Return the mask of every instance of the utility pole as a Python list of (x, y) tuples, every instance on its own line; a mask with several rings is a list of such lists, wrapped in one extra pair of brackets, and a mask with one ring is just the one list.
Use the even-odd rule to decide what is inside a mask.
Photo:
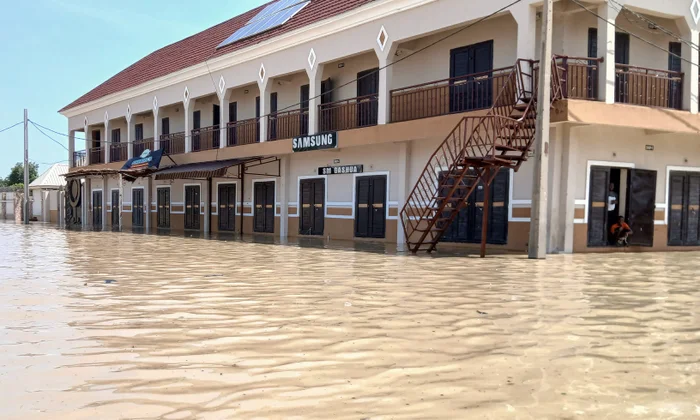
[(29, 169), (28, 146), (28, 113), (27, 109), (24, 109), (24, 213), (24, 223), (25, 225), (29, 224), (29, 213), (30, 215), (29, 206)]
[(553, 10), (553, 0), (545, 0), (543, 7), (542, 42), (539, 75), (537, 105), (536, 137), (534, 152), (534, 172), (530, 230), (529, 237), (529, 247), (528, 251), (530, 259), (545, 259), (547, 252), (547, 211), (548, 189), (548, 158), (551, 102), (552, 42)]

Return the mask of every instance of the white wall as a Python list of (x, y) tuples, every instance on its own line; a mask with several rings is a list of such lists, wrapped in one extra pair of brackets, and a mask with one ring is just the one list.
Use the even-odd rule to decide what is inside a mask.
[[(332, 96), (332, 101), (337, 101), (357, 97), (357, 83), (350, 83), (349, 85), (339, 88), (338, 87), (352, 81), (357, 78), (357, 73), (379, 67), (379, 63), (378, 59), (374, 51), (370, 51), (350, 58), (345, 58), (341, 60), (332, 62), (325, 65), (322, 79), (325, 80), (331, 78), (334, 89)], [(342, 63), (345, 67), (338, 68)]]
[[(517, 24), (510, 14), (487, 21), (482, 24), (466, 30), (396, 64), (394, 68), (392, 83), (392, 89), (401, 88), (423, 83), (450, 78), (450, 50), (490, 40), (494, 40), (494, 68), (513, 66), (516, 60)], [(416, 51), (456, 31), (452, 29), (398, 45), (400, 50)], [(398, 55), (393, 61), (400, 59), (402, 55)]]

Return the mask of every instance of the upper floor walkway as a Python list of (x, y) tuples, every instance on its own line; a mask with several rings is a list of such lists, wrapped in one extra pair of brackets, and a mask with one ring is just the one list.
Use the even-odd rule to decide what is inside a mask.
[[(542, 7), (526, 0), (482, 22), (483, 18), (507, 3), (497, 0), (464, 8), (461, 0), (384, 0), (360, 8), (337, 19), (215, 59), (196, 67), (63, 111), (69, 120), (71, 166), (121, 162), (148, 149), (163, 149), (173, 155), (262, 143), (322, 132), (350, 130), (488, 109), (516, 59), (534, 60), (538, 55)], [(696, 115), (698, 110), (698, 29), (686, 2), (672, 0), (661, 5), (648, 0), (629, 0), (623, 10), (614, 2), (588, 2), (581, 6), (568, 0), (557, 1), (555, 9), (554, 50), (567, 99), (669, 109)], [(86, 150), (76, 152), (75, 132), (83, 132)]]

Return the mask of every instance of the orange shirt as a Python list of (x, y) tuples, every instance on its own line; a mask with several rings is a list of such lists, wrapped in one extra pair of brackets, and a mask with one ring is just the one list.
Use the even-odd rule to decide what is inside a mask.
[(631, 229), (627, 223), (623, 222), (622, 223), (622, 224), (617, 223), (612, 226), (611, 229), (611, 233), (616, 233), (614, 232), (618, 229), (625, 230), (631, 230)]

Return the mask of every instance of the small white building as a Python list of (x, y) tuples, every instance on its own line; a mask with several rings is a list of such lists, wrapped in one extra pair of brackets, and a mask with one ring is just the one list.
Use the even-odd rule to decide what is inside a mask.
[(69, 166), (66, 164), (54, 164), (29, 185), (30, 193), (30, 199), (32, 202), (32, 216), (37, 218), (38, 221), (51, 223), (60, 224), (63, 207), (58, 203), (61, 203), (66, 182), (65, 178), (62, 176), (68, 172)]

